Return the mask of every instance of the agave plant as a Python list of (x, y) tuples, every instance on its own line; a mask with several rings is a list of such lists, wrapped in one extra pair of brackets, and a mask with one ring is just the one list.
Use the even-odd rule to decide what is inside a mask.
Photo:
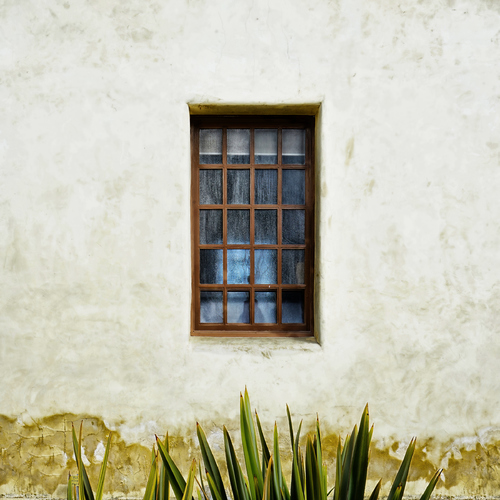
[[(236, 455), (233, 444), (227, 429), (223, 428), (225, 456), (232, 496), (234, 500), (326, 500), (333, 493), (330, 500), (364, 500), (369, 458), (369, 449), (373, 431), (369, 424), (368, 405), (364, 409), (360, 422), (346, 438), (343, 445), (339, 439), (334, 487), (328, 492), (326, 467), (323, 463), (319, 420), (317, 420), (314, 435), (306, 437), (305, 460), (299, 444), (302, 422), (295, 435), (288, 405), (287, 413), (292, 451), (292, 471), (289, 489), (284, 477), (281, 465), (278, 430), (275, 423), (271, 452), (264, 436), (258, 414), (255, 413), (256, 428), (254, 422), (247, 390), (240, 397), (240, 427), (246, 477)], [(209, 490), (213, 500), (229, 500), (219, 468), (201, 426), (197, 423), (197, 432)], [(177, 500), (190, 500), (195, 477), (195, 464), (192, 465), (186, 482), (170, 457), (168, 446), (157, 439), (159, 453)], [(388, 495), (388, 500), (402, 500), (408, 476), (411, 460), (415, 450), (415, 439), (412, 439)], [(442, 471), (438, 469), (431, 479), (420, 500), (429, 500)], [(370, 496), (370, 500), (378, 500), (381, 485), (380, 480)], [(206, 495), (202, 476), (200, 471), (198, 498)], [(257, 434), (260, 442), (260, 454), (258, 449)]]
[[(143, 500), (169, 500), (170, 492), (169, 482), (165, 472), (163, 464), (156, 451), (153, 445), (151, 457), (151, 467), (144, 495)], [(165, 446), (169, 449), (168, 440), (168, 433), (165, 439)]]
[[(112, 433), (109, 434), (104, 456), (100, 471), (95, 497), (84, 465), (81, 457), (82, 441), (82, 433), (83, 421), (80, 426), (79, 439), (77, 439), (75, 430), (72, 424), (72, 438), (75, 457), (78, 469), (78, 485), (74, 484), (70, 474), (68, 481), (67, 496), (67, 500), (102, 500), (105, 477), (111, 441)], [(78, 494), (74, 490), (74, 486), (78, 486)]]
[[(162, 469), (165, 477), (166, 489), (168, 489), (168, 484), (170, 484), (177, 500), (191, 500), (194, 486), (196, 469), (196, 463), (194, 459), (189, 470), (187, 481), (185, 481), (181, 473), (169, 455), (168, 433), (164, 443), (156, 436), (156, 442), (158, 449), (159, 455), (162, 459), (163, 465)], [(147, 498), (145, 494), (144, 500), (151, 500), (156, 497), (151, 496)]]

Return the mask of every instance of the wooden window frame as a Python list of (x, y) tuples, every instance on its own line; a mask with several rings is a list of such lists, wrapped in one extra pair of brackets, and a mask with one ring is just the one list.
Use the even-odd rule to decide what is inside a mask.
[[(229, 115), (191, 115), (191, 211), (192, 285), (191, 335), (213, 337), (314, 337), (314, 241), (315, 175), (314, 140), (315, 120), (314, 116), (302, 115)], [(256, 209), (277, 209), (278, 217), (277, 231), (278, 237), (276, 245), (265, 245), (261, 248), (278, 249), (277, 285), (258, 285), (253, 283), (254, 269), (251, 257), (251, 284), (244, 285), (212, 284), (200, 284), (200, 249), (208, 247), (223, 249), (224, 275), (223, 282), (226, 282), (226, 257), (228, 248), (243, 248), (250, 249), (252, 253), (261, 246), (253, 244), (254, 216), (250, 216), (250, 231), (251, 237), (249, 245), (228, 245), (226, 241), (227, 229), (227, 209), (250, 209), (251, 214)], [(277, 325), (247, 324), (219, 324), (199, 323), (201, 290), (223, 291), (223, 316), (227, 320), (226, 299), (228, 290), (250, 291), (250, 318), (253, 318), (254, 291), (276, 291)], [(305, 130), (306, 142), (305, 165), (282, 164), (281, 151), (281, 132), (283, 128), (300, 128)], [(223, 205), (199, 205), (199, 169), (223, 169)], [(278, 159), (275, 165), (254, 164), (254, 135), (252, 130), (257, 128), (278, 129)], [(199, 240), (199, 209), (223, 209), (223, 245), (200, 245)], [(254, 171), (258, 169), (269, 169), (275, 167), (278, 171), (278, 205), (263, 205), (254, 203)], [(240, 128), (251, 129), (250, 154), (250, 164), (226, 164), (227, 128)], [(199, 164), (199, 130), (205, 128), (223, 128), (223, 155), (222, 164)], [(305, 205), (281, 205), (282, 186), (280, 170), (291, 169), (305, 170)], [(281, 285), (281, 248), (297, 249), (302, 247), (305, 251), (303, 285)], [(250, 205), (227, 205), (227, 169), (250, 169)], [(284, 209), (305, 209), (305, 245), (283, 245), (281, 241), (282, 235), (282, 213)], [(281, 291), (286, 289), (295, 290), (304, 290), (304, 324), (280, 324), (281, 314)]]

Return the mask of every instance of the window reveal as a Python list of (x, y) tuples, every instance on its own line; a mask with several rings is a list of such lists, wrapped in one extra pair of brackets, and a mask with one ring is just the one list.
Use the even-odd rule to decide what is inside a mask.
[(192, 116), (193, 238), (193, 335), (258, 335), (303, 336), (312, 335), (313, 309), (313, 247), (314, 213), (313, 117), (234, 117)]

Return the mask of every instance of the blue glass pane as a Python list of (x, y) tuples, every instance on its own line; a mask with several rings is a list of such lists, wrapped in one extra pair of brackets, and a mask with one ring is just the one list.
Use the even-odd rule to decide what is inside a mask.
[(248, 284), (250, 279), (250, 250), (240, 249), (228, 249), (227, 254), (227, 284)]
[(255, 292), (255, 323), (276, 323), (277, 321), (276, 294), (273, 290), (272, 292)]
[(227, 129), (227, 164), (250, 164), (250, 129)]
[(241, 170), (229, 169), (227, 172), (227, 204), (250, 204), (250, 170)]
[(255, 264), (254, 271), (256, 284), (277, 284), (277, 250), (263, 250), (255, 249)]
[(277, 204), (278, 182), (278, 175), (276, 169), (255, 169), (255, 204)]
[(249, 323), (249, 310), (250, 292), (227, 292), (227, 323)]
[(218, 209), (214, 209), (212, 210), (200, 210), (200, 244), (222, 244), (223, 240), (223, 230), (222, 217), (223, 211)]
[(282, 210), (282, 244), (305, 244), (305, 210)]
[(304, 323), (304, 290), (292, 290), (294, 291), (283, 290), (282, 295), (282, 323)]
[(212, 170), (202, 169), (199, 173), (200, 181), (199, 192), (200, 204), (222, 204), (222, 170)]
[(282, 284), (304, 284), (304, 260), (305, 254), (304, 250), (299, 249), (295, 250), (282, 250)]
[(200, 249), (200, 284), (223, 284), (223, 249)]
[(255, 244), (277, 244), (277, 210), (255, 210)]
[(305, 164), (305, 130), (297, 129), (282, 129), (282, 164)]
[(214, 291), (201, 291), (200, 296), (200, 323), (223, 323), (223, 292)]
[(277, 129), (255, 129), (255, 164), (277, 164)]
[(199, 153), (200, 155), (199, 160), (200, 164), (222, 164), (222, 129), (200, 129), (199, 140)]
[(250, 244), (250, 210), (227, 210), (227, 244)]
[(305, 170), (282, 170), (282, 203), (286, 205), (301, 205), (305, 204)]

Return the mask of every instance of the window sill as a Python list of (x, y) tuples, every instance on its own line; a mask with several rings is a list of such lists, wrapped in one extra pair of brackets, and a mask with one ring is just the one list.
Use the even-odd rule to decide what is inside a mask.
[(311, 336), (305, 337), (260, 337), (257, 343), (253, 337), (230, 337), (198, 336), (190, 335), (190, 346), (193, 351), (203, 352), (211, 350), (214, 348), (237, 352), (242, 351), (249, 353), (253, 353), (264, 354), (265, 352), (285, 350), (291, 354), (295, 353), (314, 352), (321, 352), (322, 348), (315, 337)]

